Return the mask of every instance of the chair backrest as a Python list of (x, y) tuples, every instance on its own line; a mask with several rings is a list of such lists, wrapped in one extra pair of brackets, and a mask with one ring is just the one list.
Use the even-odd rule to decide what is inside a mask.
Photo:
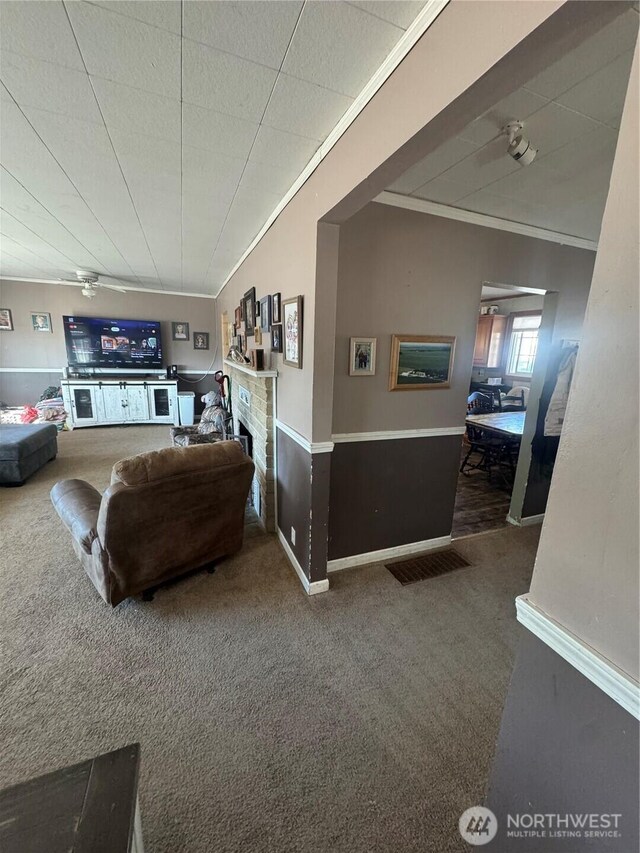
[(520, 386), (512, 388), (510, 392), (503, 398), (503, 411), (524, 411), (526, 408), (526, 398), (528, 395), (528, 390)]
[(111, 486), (104, 493), (99, 514), (97, 529), (102, 549), (108, 558), (110, 572), (118, 576), (121, 587), (142, 589), (157, 581), (160, 566), (170, 573), (172, 568), (186, 565), (197, 566), (207, 562), (219, 542), (231, 541), (236, 536), (242, 541), (245, 506), (255, 466), (236, 441), (220, 441), (191, 447), (172, 447), (123, 460), (113, 467)]
[(494, 408), (493, 395), (490, 393), (478, 392), (474, 392), (469, 395), (467, 402), (467, 412), (471, 414), (489, 413), (493, 412)]

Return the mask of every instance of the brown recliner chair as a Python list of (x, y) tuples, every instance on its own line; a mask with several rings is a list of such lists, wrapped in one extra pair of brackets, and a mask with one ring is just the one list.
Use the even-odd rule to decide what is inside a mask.
[(114, 607), (126, 598), (239, 550), (243, 541), (245, 507), (254, 470), (253, 462), (235, 441), (221, 441), (211, 444), (184, 448), (176, 447), (145, 453), (119, 461), (113, 467), (110, 486), (103, 495), (83, 480), (59, 481), (51, 491), (51, 502), (72, 535), (72, 544), (86, 572), (105, 601)]

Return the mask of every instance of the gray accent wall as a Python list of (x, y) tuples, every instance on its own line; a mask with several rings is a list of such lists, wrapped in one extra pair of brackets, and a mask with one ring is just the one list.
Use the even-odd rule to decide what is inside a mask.
[[(639, 748), (638, 721), (539, 639), (524, 628), (503, 715), (486, 804), (497, 815), (499, 828), (497, 837), (483, 849), (500, 853), (632, 853), (638, 850)], [(620, 813), (620, 838), (543, 839), (539, 838), (507, 838), (505, 831), (508, 814)]]
[(451, 530), (462, 439), (461, 434), (394, 440), (337, 443), (332, 454), (329, 524), (329, 556), (330, 560), (450, 535)]
[[(286, 433), (278, 428), (276, 437), (277, 447), (277, 490), (278, 526), (289, 545), (306, 576), (309, 577), (311, 529), (311, 466), (312, 456)], [(296, 543), (292, 542), (291, 527), (296, 530)]]

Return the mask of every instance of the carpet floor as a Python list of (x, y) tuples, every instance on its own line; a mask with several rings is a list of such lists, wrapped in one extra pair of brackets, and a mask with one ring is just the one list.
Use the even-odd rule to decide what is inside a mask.
[(330, 592), (307, 598), (277, 541), (250, 522), (242, 553), (221, 563), (214, 576), (201, 572), (157, 593), (154, 601), (129, 600), (113, 611), (102, 602), (77, 563), (68, 536), (50, 505), (48, 493), (56, 479), (79, 476), (104, 489), (115, 459), (167, 445), (168, 429), (148, 426), (80, 430), (59, 435), (59, 456), (20, 488), (0, 488), (2, 661), (0, 784), (9, 785), (135, 741), (142, 745), (140, 796), (145, 844), (149, 853), (223, 853), (266, 851), (281, 853), (431, 853), (468, 850), (456, 831), (460, 813), (483, 798), (519, 632), (513, 599), (528, 589), (537, 543), (537, 528), (508, 529), (455, 542), (472, 566), (403, 588), (381, 564), (332, 574)]

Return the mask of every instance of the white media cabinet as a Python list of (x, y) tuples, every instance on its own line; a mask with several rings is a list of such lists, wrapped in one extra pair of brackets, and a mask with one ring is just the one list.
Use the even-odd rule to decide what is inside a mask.
[(153, 378), (142, 379), (136, 378), (93, 377), (88, 379), (63, 379), (61, 385), (65, 407), (68, 413), (67, 424), (70, 428), (134, 423), (179, 424), (179, 417), (176, 380)]

